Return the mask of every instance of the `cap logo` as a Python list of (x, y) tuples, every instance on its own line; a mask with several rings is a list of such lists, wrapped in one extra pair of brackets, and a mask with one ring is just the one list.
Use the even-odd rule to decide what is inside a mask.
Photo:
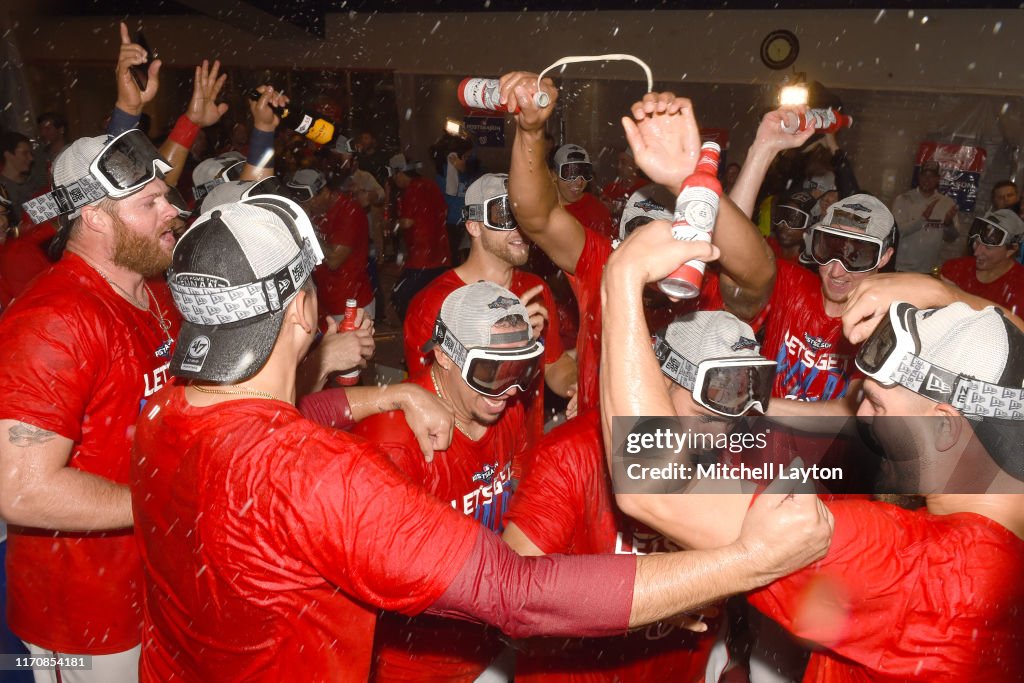
[(201, 371), (211, 348), (210, 338), (203, 336), (199, 336), (192, 340), (187, 349), (186, 355), (181, 364), (181, 369), (190, 372), (199, 372)]
[(508, 297), (500, 296), (488, 305), (488, 308), (493, 309), (498, 309), (507, 310), (519, 303), (518, 300)]
[(944, 394), (951, 392), (951, 387), (935, 374), (928, 375), (926, 390), (930, 392), (936, 392)]
[(567, 154), (566, 159), (568, 162), (577, 161), (586, 161), (586, 156), (583, 152), (572, 151)]
[(667, 212), (666, 208), (657, 202), (651, 199), (645, 199), (633, 203), (635, 207), (644, 211), (645, 212), (659, 211), (663, 212)]
[(175, 283), (184, 286), (208, 289), (215, 288), (225, 288), (230, 286), (230, 283), (224, 278), (202, 274), (190, 273), (180, 273), (175, 275), (174, 279)]
[(731, 346), (731, 351), (752, 350), (756, 351), (759, 347), (758, 343), (755, 340), (741, 336), (738, 341)]
[(853, 204), (847, 204), (842, 207), (850, 210), (857, 211), (865, 213), (871, 213), (871, 209), (859, 203), (855, 203)]
[(805, 341), (809, 347), (816, 350), (829, 349), (834, 345), (830, 342), (826, 342), (823, 338), (812, 336), (805, 332), (804, 335)]

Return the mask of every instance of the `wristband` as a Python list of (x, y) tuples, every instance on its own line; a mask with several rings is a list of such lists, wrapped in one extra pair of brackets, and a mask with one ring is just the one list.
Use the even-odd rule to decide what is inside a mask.
[(137, 115), (130, 114), (115, 106), (110, 119), (107, 129), (107, 134), (111, 136), (115, 136), (137, 127), (141, 117)]
[(180, 145), (187, 149), (191, 148), (199, 132), (200, 127), (189, 119), (188, 116), (183, 114), (178, 119), (174, 127), (168, 136), (168, 140)]
[(254, 127), (251, 132), (247, 163), (253, 166), (260, 167), (269, 167), (273, 158), (274, 150), (274, 133), (270, 131), (262, 131)]

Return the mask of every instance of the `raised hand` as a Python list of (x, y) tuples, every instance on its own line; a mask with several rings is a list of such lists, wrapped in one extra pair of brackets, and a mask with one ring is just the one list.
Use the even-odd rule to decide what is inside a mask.
[(261, 85), (255, 89), (260, 93), (260, 99), (250, 102), (250, 110), (252, 114), (254, 127), (258, 130), (269, 132), (274, 132), (279, 124), (281, 119), (274, 113), (272, 107), (283, 107), (288, 104), (289, 98), (269, 85)]
[(630, 117), (622, 117), (622, 123), (626, 137), (638, 166), (654, 181), (677, 193), (685, 179), (693, 172), (699, 156), (701, 141), (692, 103), (688, 99), (676, 96), (670, 92), (646, 94), (642, 100), (632, 104)]
[(538, 107), (534, 101), (534, 95), (538, 92), (537, 83), (537, 74), (528, 72), (512, 72), (500, 77), (500, 102), (508, 105), (509, 109), (513, 109), (518, 105), (518, 110), (515, 114), (515, 119), (518, 127), (524, 131), (535, 131), (543, 129), (547, 121), (554, 112), (554, 106), (558, 96), (558, 92), (550, 79), (546, 78), (541, 82), (541, 89), (550, 97), (550, 102), (547, 107)]
[(145, 90), (140, 90), (131, 73), (130, 67), (145, 63), (148, 56), (146, 51), (139, 45), (131, 41), (127, 25), (121, 21), (120, 26), (120, 52), (115, 70), (117, 89), (117, 97), (116, 106), (123, 111), (136, 116), (140, 114), (144, 106), (155, 97), (159, 87), (159, 71), (161, 64), (161, 60), (155, 60), (150, 63), (148, 70), (148, 80)]
[(192, 97), (185, 112), (187, 117), (197, 126), (206, 127), (217, 123), (228, 109), (228, 104), (216, 102), (228, 75), (219, 73), (221, 63), (216, 59), (210, 67), (208, 60), (203, 60), (202, 64), (195, 69)]

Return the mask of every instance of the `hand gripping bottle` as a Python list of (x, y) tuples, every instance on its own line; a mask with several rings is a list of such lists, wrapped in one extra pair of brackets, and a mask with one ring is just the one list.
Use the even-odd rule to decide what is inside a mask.
[[(357, 303), (356, 299), (347, 299), (344, 315), (343, 319), (339, 327), (339, 332), (344, 332), (351, 331), (356, 329), (355, 318), (356, 320)], [(335, 384), (342, 386), (353, 386), (359, 383), (361, 369), (357, 368), (343, 373), (337, 373), (334, 378)]]
[[(491, 79), (468, 77), (461, 81), (457, 89), (458, 100), (463, 106), (472, 109), (480, 109), (501, 112), (516, 113), (519, 105), (512, 99), (506, 104), (500, 104), (500, 81), (496, 79)], [(534, 94), (534, 103), (541, 108), (547, 107), (550, 103), (550, 99), (546, 92), (539, 91)]]
[[(719, 144), (712, 142), (706, 142), (702, 145), (699, 159), (694, 173), (685, 180), (676, 203), (672, 234), (675, 239), (680, 240), (710, 242), (717, 216), (722, 187), (717, 177), (720, 153)], [(658, 284), (665, 294), (678, 299), (694, 298), (699, 295), (702, 286), (706, 263), (698, 260), (692, 260), (683, 264)]]
[[(340, 133), (338, 126), (333, 122), (314, 112), (306, 110), (300, 105), (289, 104), (284, 107), (271, 106), (271, 108), (280, 119), (282, 125), (304, 136), (311, 141), (320, 145), (326, 145), (332, 143)], [(259, 100), (260, 94), (257, 90), (253, 89), (247, 92), (248, 97), (254, 101)]]
[(822, 133), (834, 133), (843, 128), (852, 126), (853, 118), (835, 109), (827, 108), (825, 109), (808, 109), (805, 114), (787, 113), (786, 119), (782, 124), (782, 131), (791, 134), (813, 128)]

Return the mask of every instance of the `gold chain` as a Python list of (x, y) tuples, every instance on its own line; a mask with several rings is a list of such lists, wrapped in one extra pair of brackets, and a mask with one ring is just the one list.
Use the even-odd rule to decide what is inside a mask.
[(240, 395), (248, 395), (273, 400), (280, 400), (271, 393), (259, 390), (247, 388), (223, 389), (212, 389), (196, 384), (188, 385), (199, 392), (209, 394)]
[[(437, 366), (432, 364), (430, 374), (435, 392), (439, 399), (447, 403), (449, 403), (441, 390), (435, 372)], [(475, 441), (474, 437), (469, 432), (460, 422), (457, 417), (454, 417), (454, 407), (453, 410), (453, 420), (456, 428), (468, 438)]]
[[(156, 319), (159, 327), (169, 341), (174, 341), (169, 332), (171, 325), (170, 321), (166, 319), (160, 306), (147, 283), (143, 282), (144, 289), (149, 300), (145, 306), (141, 304), (139, 300), (113, 280), (95, 263), (81, 255), (76, 254), (87, 263), (112, 287), (126, 300), (139, 310), (146, 311)], [(157, 313), (152, 310), (153, 306), (157, 308)]]

